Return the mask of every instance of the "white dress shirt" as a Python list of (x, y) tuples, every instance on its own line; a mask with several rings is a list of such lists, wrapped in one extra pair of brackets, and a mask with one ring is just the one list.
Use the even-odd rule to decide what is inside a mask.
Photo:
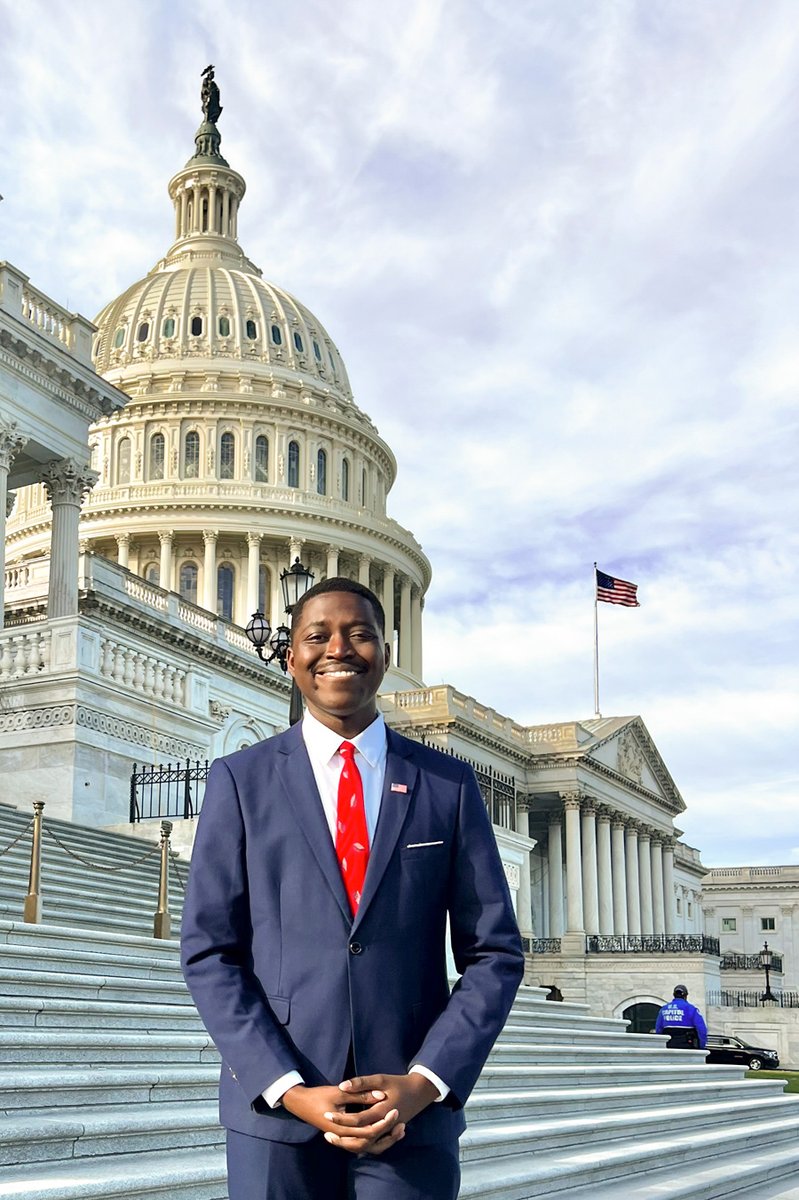
[[(338, 750), (344, 740), (355, 746), (355, 761), (362, 779), (368, 838), (371, 847), (378, 820), (385, 776), (387, 747), (385, 721), (381, 714), (357, 736), (346, 739), (324, 725), (306, 711), (302, 721), (302, 734), (334, 846), (336, 838), (339, 781), (344, 761)], [(281, 1098), (289, 1088), (305, 1082), (299, 1072), (293, 1071), (282, 1076), (261, 1094), (272, 1108), (279, 1106)], [(450, 1089), (437, 1075), (422, 1064), (414, 1063), (409, 1071), (424, 1075), (440, 1092), (435, 1102), (443, 1101)]]

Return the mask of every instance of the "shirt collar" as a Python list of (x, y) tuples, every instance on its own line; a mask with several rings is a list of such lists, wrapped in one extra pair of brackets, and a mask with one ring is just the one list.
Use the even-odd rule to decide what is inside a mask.
[(343, 741), (350, 741), (371, 767), (376, 767), (386, 757), (387, 745), (385, 721), (383, 715), (379, 713), (374, 721), (355, 737), (346, 739), (320, 722), (306, 710), (302, 723), (302, 736), (310, 756), (320, 762), (329, 763), (337, 753)]

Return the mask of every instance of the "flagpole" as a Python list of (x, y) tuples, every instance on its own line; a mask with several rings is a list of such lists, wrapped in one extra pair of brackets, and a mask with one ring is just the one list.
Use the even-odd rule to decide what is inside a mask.
[(598, 608), (597, 585), (597, 563), (594, 561), (594, 694), (595, 716), (601, 716), (599, 705), (599, 651), (598, 628)]

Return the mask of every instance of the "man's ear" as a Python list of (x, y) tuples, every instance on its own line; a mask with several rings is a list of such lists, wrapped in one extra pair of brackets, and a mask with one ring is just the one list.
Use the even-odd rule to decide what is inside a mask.
[(387, 670), (391, 663), (391, 648), (390, 644), (386, 642), (384, 650), (384, 659), (385, 669)]
[(293, 649), (290, 645), (287, 651), (286, 664), (288, 672), (294, 678), (294, 662)]

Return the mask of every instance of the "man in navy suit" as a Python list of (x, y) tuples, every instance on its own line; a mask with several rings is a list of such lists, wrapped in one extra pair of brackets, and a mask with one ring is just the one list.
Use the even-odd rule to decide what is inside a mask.
[[(223, 1058), (219, 1115), (227, 1131), (229, 1200), (455, 1200), (459, 1186), (457, 1138), (465, 1126), (462, 1108), (507, 1017), (524, 969), (521, 943), (493, 832), (472, 771), (460, 761), (386, 729), (375, 699), (389, 661), (382, 606), (368, 587), (345, 579), (328, 579), (310, 589), (294, 608), (288, 666), (305, 699), (305, 718), (290, 730), (213, 763), (195, 843), (183, 922), (183, 971), (198, 1009)], [(446, 949), (447, 925), (459, 978), (449, 992)]]

